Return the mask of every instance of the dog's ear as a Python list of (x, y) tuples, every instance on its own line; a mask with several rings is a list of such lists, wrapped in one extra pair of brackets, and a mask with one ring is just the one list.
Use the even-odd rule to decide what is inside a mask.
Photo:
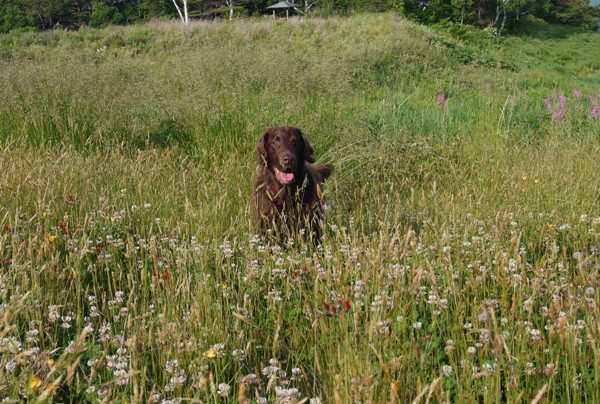
[(297, 133), (297, 135), (303, 144), (304, 152), (304, 160), (310, 163), (315, 163), (316, 159), (313, 148), (312, 147), (300, 129), (296, 129)]
[(269, 129), (267, 129), (259, 141), (256, 147), (256, 151), (258, 156), (260, 166), (267, 166), (267, 145), (269, 140), (269, 136), (270, 134)]

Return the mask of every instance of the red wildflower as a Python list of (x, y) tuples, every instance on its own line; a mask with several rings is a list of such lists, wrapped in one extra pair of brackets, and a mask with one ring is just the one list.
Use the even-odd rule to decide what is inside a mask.
[(161, 274), (161, 278), (163, 279), (167, 279), (169, 275), (168, 271), (166, 270)]
[(349, 310), (351, 306), (351, 302), (350, 300), (346, 300), (344, 303), (346, 310)]
[(11, 230), (10, 226), (6, 225), (4, 227), (5, 232), (10, 232)]
[(324, 306), (326, 310), (330, 310), (330, 306), (329, 304), (325, 302), (324, 305)]

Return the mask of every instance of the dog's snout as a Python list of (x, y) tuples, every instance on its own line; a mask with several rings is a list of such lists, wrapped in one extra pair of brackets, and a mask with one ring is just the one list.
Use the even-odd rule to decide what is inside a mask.
[(295, 160), (294, 156), (290, 154), (285, 154), (287, 155), (282, 156), (282, 160), (283, 164), (288, 165), (293, 165), (295, 161)]

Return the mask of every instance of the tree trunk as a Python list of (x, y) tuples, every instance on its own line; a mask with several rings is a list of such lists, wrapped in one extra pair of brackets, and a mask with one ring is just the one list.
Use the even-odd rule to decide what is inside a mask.
[(187, 0), (183, 0), (184, 14), (185, 22), (183, 23), (187, 25), (189, 22), (188, 9)]
[(503, 16), (501, 26), (498, 32), (498, 36), (501, 36), (503, 33), (505, 26), (507, 16), (506, 13), (506, 9), (507, 8), (503, 7)]
[(184, 10), (182, 14), (182, 12), (178, 4), (177, 5), (177, 0), (172, 0), (174, 5), (175, 6), (183, 24), (187, 25), (189, 21), (188, 14), (187, 0), (183, 0), (183, 8)]
[(308, 12), (315, 4), (318, 0), (313, 1), (312, 4), (309, 0), (305, 0), (304, 3), (304, 12)]
[(496, 15), (492, 24), (492, 26), (496, 26), (497, 23), (500, 17), (501, 11), (500, 5), (497, 5), (496, 8)]

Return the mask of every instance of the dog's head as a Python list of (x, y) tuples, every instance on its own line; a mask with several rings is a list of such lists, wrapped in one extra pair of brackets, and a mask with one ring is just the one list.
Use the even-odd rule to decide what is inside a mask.
[(304, 162), (315, 163), (315, 158), (313, 148), (306, 139), (304, 135), (299, 129), (288, 126), (281, 127), (272, 127), (267, 129), (259, 141), (256, 149), (259, 157), (259, 164), (272, 171), (279, 183), (283, 185), (293, 184), (295, 180), (302, 181), (302, 179), (296, 179), (297, 175), (304, 166)]

